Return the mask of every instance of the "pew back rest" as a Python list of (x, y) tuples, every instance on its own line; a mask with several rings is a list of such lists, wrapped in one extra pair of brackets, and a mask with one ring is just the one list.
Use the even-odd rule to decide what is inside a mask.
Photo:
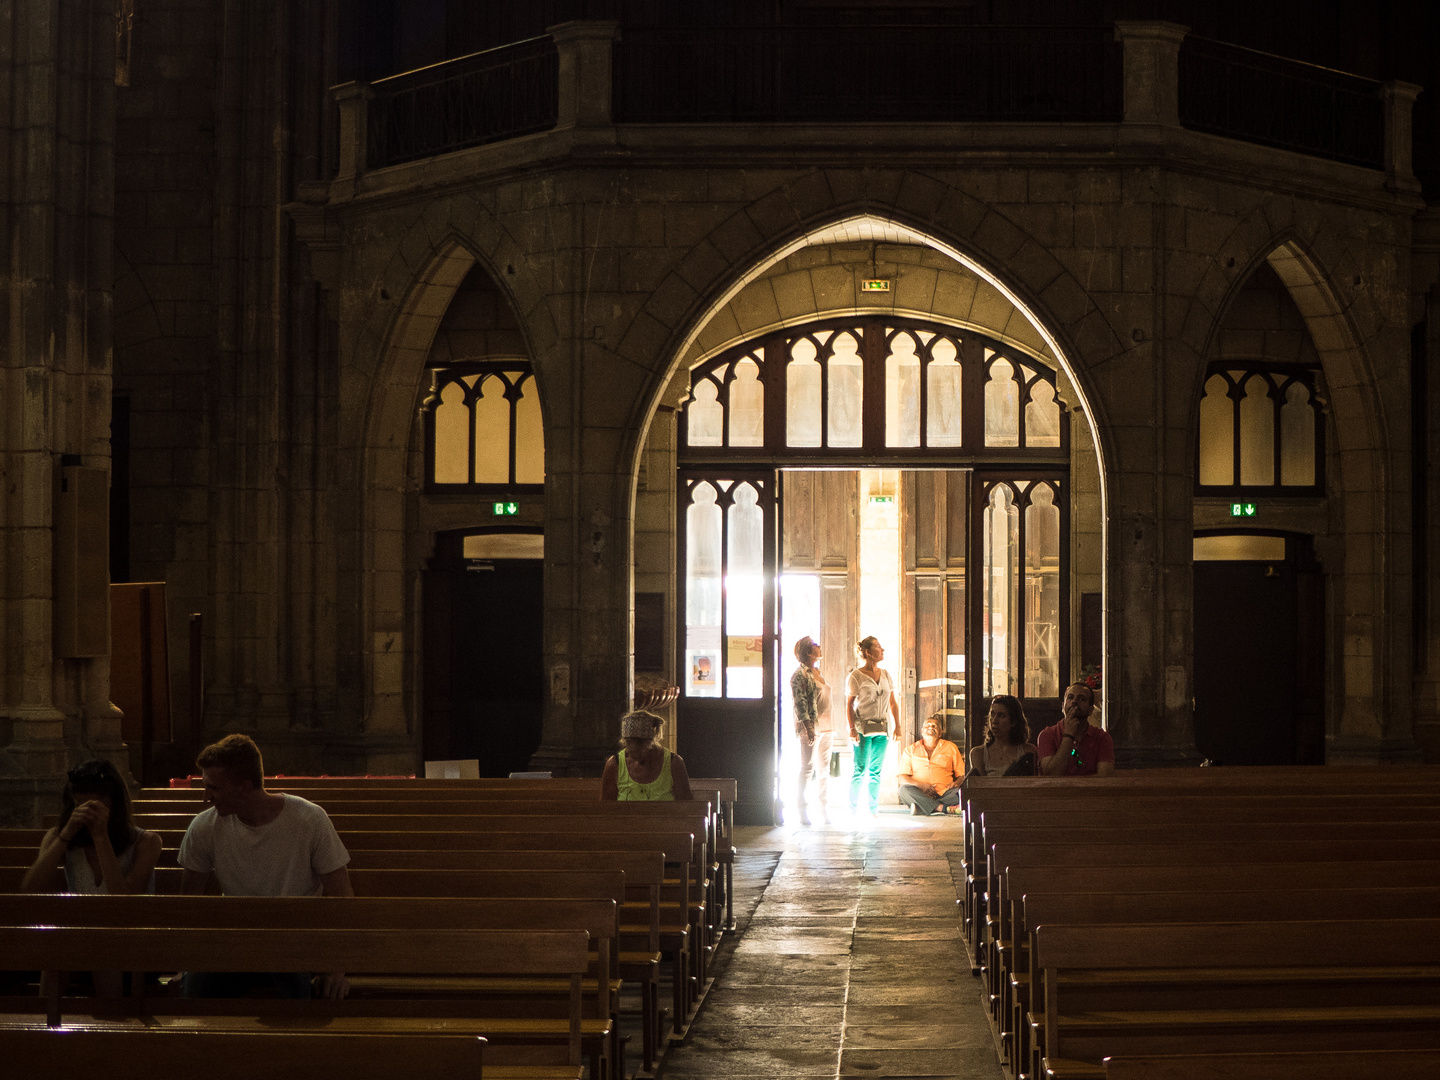
[(1040, 924), (1033, 931), (1033, 967), (1042, 979), (1047, 1053), (1064, 1057), (1059, 1021), (1064, 1005), (1060, 998), (1061, 983), (1057, 976), (1067, 970), (1141, 971), (1161, 969), (1246, 968), (1440, 967), (1440, 919), (1359, 919), (1351, 920), (1206, 922), (1157, 924)]
[(67, 1030), (11, 1028), (0, 1032), (0, 1048), (9, 1074), (16, 1077), (49, 1077), (67, 1075), (120, 1076), (127, 1065), (143, 1065), (145, 1076), (192, 1076), (201, 1062), (206, 1080), (251, 1080), (260, 1075), (273, 1080), (414, 1080), (417, 1061), (424, 1061), (426, 1074), (478, 1080), (482, 1075), (484, 1038), (458, 1035), (340, 1035), (284, 1032), (238, 1033), (192, 1030)]
[(1337, 889), (1317, 888), (1290, 890), (1272, 887), (1255, 890), (1198, 890), (1118, 893), (1114, 892), (1030, 892), (1023, 896), (1024, 928), (1047, 924), (1164, 923), (1203, 921), (1219, 918), (1242, 918), (1249, 921), (1346, 920), (1354, 918), (1404, 919), (1421, 918), (1440, 911), (1440, 887), (1428, 888)]
[(1196, 1056), (1135, 1056), (1113, 1057), (1106, 1060), (1106, 1080), (1399, 1080), (1403, 1077), (1440, 1076), (1440, 1050), (1373, 1050), (1369, 1051), (1332, 1051), (1321, 1053), (1281, 1053), (1223, 1054)]
[(443, 931), (468, 930), (583, 929), (593, 937), (614, 937), (618, 909), (612, 899), (504, 898), (349, 898), (322, 897), (304, 898), (188, 896), (106, 896), (63, 894), (0, 895), (0, 925), (12, 926), (171, 927), (255, 929), (405, 929), (417, 926)]
[(0, 953), (19, 970), (194, 970), (223, 972), (264, 970), (367, 971), (400, 974), (508, 975), (517, 974), (581, 975), (588, 966), (588, 934), (582, 930), (536, 931), (271, 928), (258, 929), (163, 927), (0, 927)]
[(603, 898), (623, 905), (625, 898), (625, 875), (618, 871), (502, 870), (384, 870), (356, 869), (349, 875), (358, 895), (376, 897), (544, 897)]

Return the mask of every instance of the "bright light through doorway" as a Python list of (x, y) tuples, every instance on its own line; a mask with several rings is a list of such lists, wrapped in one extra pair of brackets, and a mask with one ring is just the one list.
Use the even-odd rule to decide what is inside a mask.
[[(897, 470), (859, 470), (858, 481), (859, 632), (855, 640), (824, 642), (831, 657), (841, 654), (841, 667), (847, 672), (860, 664), (854, 647), (858, 638), (874, 635), (887, 651), (882, 665), (891, 676), (898, 697), (903, 689), (906, 668), (914, 665), (901, 651), (900, 606), (902, 579), (901, 548), (901, 472)], [(795, 665), (789, 650), (802, 636), (822, 637), (820, 578), (815, 574), (793, 573), (780, 577), (782, 608), (780, 638), (784, 649), (780, 692), (783, 718), (779, 789), (788, 822), (798, 820), (795, 799), (799, 757), (789, 679)], [(829, 806), (832, 817), (844, 822), (848, 816), (849, 779), (852, 763), (844, 702), (844, 682), (833, 685), (833, 749), (840, 751), (839, 775), (829, 782)], [(886, 761), (881, 790), (881, 804), (896, 802), (894, 774), (898, 753), (892, 743)], [(816, 793), (812, 785), (808, 800), (812, 818), (817, 816)]]
[(900, 472), (896, 470), (860, 470), (859, 478), (860, 546), (860, 632), (862, 637), (874, 635), (887, 651), (882, 665), (891, 675), (897, 694), (901, 689), (902, 663), (899, 613), (901, 578), (900, 539)]

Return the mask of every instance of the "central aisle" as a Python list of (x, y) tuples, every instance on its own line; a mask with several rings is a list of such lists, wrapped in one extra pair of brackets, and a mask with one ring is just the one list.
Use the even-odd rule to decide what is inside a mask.
[[(913, 818), (891, 811), (864, 827), (737, 829), (736, 917), (741, 930), (722, 947), (717, 979), (684, 1044), (671, 1050), (663, 1063), (662, 1080), (755, 1077), (956, 1077), (1003, 1080), (989, 1027), (960, 937), (955, 890), (945, 852), (959, 847), (959, 819)], [(772, 864), (775, 868), (767, 886), (763, 876)]]

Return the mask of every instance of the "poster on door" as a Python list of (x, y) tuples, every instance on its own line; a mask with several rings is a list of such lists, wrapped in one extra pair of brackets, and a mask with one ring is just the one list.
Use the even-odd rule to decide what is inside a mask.
[(712, 652), (689, 651), (690, 667), (690, 691), (697, 696), (710, 696), (718, 693), (718, 684), (719, 656), (718, 651)]
[(763, 636), (727, 636), (727, 667), (759, 668), (764, 666), (763, 649)]

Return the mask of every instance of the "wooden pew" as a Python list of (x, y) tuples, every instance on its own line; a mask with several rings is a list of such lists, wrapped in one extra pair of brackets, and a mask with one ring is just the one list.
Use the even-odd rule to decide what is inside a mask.
[(1440, 1051), (1383, 1050), (1353, 1051), (1235, 1054), (1214, 1054), (1183, 1056), (1132, 1056), (1106, 1058), (1105, 1080), (1400, 1080), (1405, 1077), (1440, 1077)]
[[(1217, 834), (1207, 825), (1104, 829), (1056, 827), (1043, 835), (1053, 843), (1032, 843), (1036, 834), (1031, 830), (989, 830), (986, 835), (986, 877), (992, 899), (998, 894), (997, 913), (1004, 913), (1009, 896), (1001, 868), (1013, 865), (1076, 865), (1081, 852), (1092, 856), (1095, 866), (1208, 864), (1226, 866), (1255, 862), (1316, 862), (1397, 860), (1440, 861), (1440, 840), (1434, 839), (1434, 826), (1423, 823), (1401, 829), (1398, 824), (1386, 825), (1386, 840), (1373, 840), (1374, 827), (1230, 824), (1223, 828), (1224, 840), (1211, 839)], [(985, 923), (989, 937), (982, 946), (977, 940), (977, 952), (984, 957), (991, 1000), (997, 1005), (1001, 990), (995, 952), (1005, 937), (988, 931), (999, 915)], [(1392, 838), (1391, 828), (1414, 839)]]
[(1440, 919), (1347, 921), (1184, 923), (1160, 925), (1042, 925), (1035, 930), (1035, 964), (1042, 978), (1046, 1057), (1041, 1068), (1047, 1080), (1104, 1076), (1103, 1058), (1155, 1054), (1396, 1049), (1440, 1050), (1440, 1005), (1370, 1005), (1361, 991), (1350, 1003), (1308, 1008), (1228, 1009), (1169, 1011), (1138, 1008), (1097, 1013), (1071, 1012), (1062, 975), (1071, 971), (1152, 972), (1226, 968), (1268, 972), (1310, 968), (1433, 968), (1440, 975)]
[[(352, 812), (340, 805), (358, 802), (426, 802), (437, 813), (462, 812), (454, 805), (468, 802), (523, 803), (525, 813), (536, 803), (549, 804), (552, 812), (570, 812), (588, 802), (599, 804), (599, 778), (559, 778), (551, 780), (388, 781), (383, 784), (362, 780), (342, 785), (343, 777), (316, 787), (304, 781), (273, 778), (267, 781), (267, 789), (277, 792), (290, 791), (326, 807), (332, 813)], [(696, 804), (708, 801), (718, 824), (709, 833), (710, 844), (722, 861), (733, 848), (733, 809), (739, 786), (732, 779), (691, 779)], [(136, 801), (136, 811), (163, 812), (166, 804), (176, 810), (192, 811), (206, 804), (200, 788), (151, 788), (142, 790)], [(663, 812), (674, 803), (605, 803), (600, 809), (625, 812)], [(522, 808), (504, 807), (505, 812)], [(378, 809), (369, 812), (389, 812)]]
[[(624, 873), (611, 871), (421, 870), (389, 870), (355, 869), (350, 872), (351, 883), (360, 896), (395, 898), (600, 898), (613, 902), (616, 916), (607, 939), (601, 939), (596, 972), (597, 988), (594, 1009), (596, 1018), (615, 1022), (606, 1032), (613, 1041), (609, 1050), (618, 1070), (624, 1061), (618, 1041), (618, 1003), (611, 991), (612, 964), (618, 939), (618, 912), (625, 903), (626, 885)], [(592, 1049), (592, 1060), (599, 1055)]]
[[(1157, 844), (1127, 844), (1111, 835), (1106, 843), (1063, 843), (1038, 844), (999, 841), (990, 850), (991, 865), (1006, 868), (992, 875), (983, 955), (985, 984), (991, 1015), (1003, 1040), (1014, 1042), (1012, 985), (1014, 932), (1010, 924), (1014, 903), (1009, 872), (1013, 870), (1034, 871), (1027, 880), (1043, 888), (1048, 874), (1070, 868), (1084, 875), (1105, 868), (1144, 867), (1182, 876), (1202, 867), (1205, 882), (1213, 889), (1229, 881), (1239, 887), (1257, 881), (1257, 864), (1333, 864), (1345, 884), (1367, 884), (1345, 876), (1347, 866), (1385, 861), (1420, 864), (1424, 869), (1412, 871), (1403, 884), (1440, 884), (1434, 873), (1440, 860), (1440, 843), (1433, 841), (1355, 841), (1302, 840), (1261, 842), (1247, 837), (1241, 826), (1233, 826), (1226, 842), (1198, 841)], [(1071, 833), (1056, 831), (1048, 835), (1058, 840)], [(1096, 831), (1081, 829), (1083, 835)]]
[[(466, 1080), (481, 1080), (484, 1038), (455, 1035), (342, 1035), (277, 1031), (237, 1033), (173, 1030), (96, 1030), (40, 1027), (0, 1030), (0, 1056), (9, 1075), (16, 1077), (103, 1076), (121, 1080), (133, 1077), (189, 1076), (200, 1066), (207, 1080), (324, 1080), (415, 1080), (417, 1062), (423, 1062), (426, 1074)], [(483, 1080), (502, 1080), (527, 1075), (524, 1070), (484, 1067)]]
[(733, 874), (736, 851), (734, 844), (734, 808), (738, 798), (738, 781), (730, 778), (690, 778), (692, 792), (698, 797), (703, 794), (713, 796), (719, 812), (714, 847), (716, 858), (723, 868), (723, 900), (725, 908), (724, 928), (732, 931), (735, 927), (733, 908)]
[[(412, 827), (416, 818), (429, 816), (508, 815), (519, 817), (560, 817), (575, 822), (576, 814), (562, 809), (552, 790), (519, 795), (502, 789), (480, 789), (436, 799), (438, 793), (389, 789), (384, 793), (334, 789), (305, 793), (336, 820), (354, 815), (396, 819), (393, 827)], [(696, 885), (703, 890), (709, 914), (705, 943), (712, 953), (725, 926), (716, 900), (724, 886), (717, 887), (722, 856), (718, 848), (721, 832), (717, 798), (701, 797), (686, 803), (599, 803), (597, 781), (595, 800), (580, 803), (586, 820), (617, 818), (626, 822), (638, 817), (683, 826), (705, 835), (708, 850), (717, 865), (704, 864), (705, 875)], [(202, 793), (196, 791), (194, 800), (138, 800), (134, 806), (137, 824), (164, 829), (177, 825), (176, 815), (194, 815), (206, 808)]]
[[(642, 1052), (645, 1072), (653, 1071), (662, 1027), (658, 993), (659, 923), (661, 889), (666, 884), (664, 851), (506, 851), (442, 850), (390, 851), (363, 849), (351, 852), (351, 870), (485, 870), (618, 871), (624, 873), (626, 897), (623, 905), (630, 921), (650, 930), (642, 949), (617, 950), (609, 966), (619, 977), (640, 984), (642, 1005)], [(179, 892), (179, 874), (174, 870), (176, 849), (164, 849), (156, 880), (161, 894)], [(0, 892), (15, 891), (23, 868), (6, 866), (0, 857)], [(675, 847), (689, 847), (691, 840), (689, 833), (673, 838)], [(6, 899), (0, 896), (0, 919), (4, 918)], [(604, 938), (619, 944), (614, 929)], [(601, 935), (592, 929), (592, 942), (600, 942)], [(633, 934), (638, 927), (627, 924), (627, 931)]]
[[(135, 1015), (70, 1016), (69, 1027), (106, 1029), (143, 1027), (252, 1033), (274, 1029), (284, 1018), (286, 1031), (322, 1030), (334, 1034), (461, 1034), (486, 1036), (490, 1041), (487, 1052), (502, 1064), (561, 1064), (562, 1075), (577, 1076), (581, 1057), (581, 981), (588, 966), (588, 943), (585, 931), (360, 930), (268, 928), (264, 929), (44, 927), (0, 927), (0, 955), (18, 969), (161, 971), (364, 971), (397, 975), (505, 976), (510, 975), (562, 976), (570, 980), (570, 1002), (566, 1017), (558, 1020), (495, 1020), (482, 1017), (392, 1016), (363, 1002), (287, 1001), (248, 998), (195, 1000), (136, 996), (125, 1003)], [(51, 1028), (65, 1021), (58, 985), (53, 995), (33, 1000)], [(14, 1016), (0, 1018), (0, 1029), (34, 1027), (33, 1021)], [(520, 1044), (498, 1055), (495, 1032)]]
[[(53, 925), (99, 927), (165, 926), (186, 928), (403, 930), (419, 926), (431, 930), (584, 930), (596, 948), (593, 979), (582, 983), (582, 996), (599, 1025), (586, 1022), (582, 1040), (594, 1065), (605, 1056), (599, 1051), (607, 1033), (612, 1037), (608, 1055), (618, 1071), (622, 1063), (608, 978), (618, 916), (616, 898), (560, 898), (544, 895), (551, 883), (519, 898), (497, 898), (483, 895), (443, 899), (429, 897), (385, 898), (305, 898), (160, 896), (0, 895), (0, 926)], [(569, 986), (566, 979), (474, 977), (448, 981), (450, 987), (484, 1003), (482, 1015), (508, 1018), (556, 1015), (542, 1005), (548, 1000), (568, 1009)], [(393, 998), (398, 993), (433, 998), (445, 980), (356, 975), (351, 977), (354, 1001), (369, 997)], [(437, 1005), (429, 1002), (388, 1009), (407, 1009), (423, 1016)], [(31, 1007), (10, 999), (0, 999), (0, 1012)], [(579, 891), (593, 891), (593, 885), (582, 883)]]
[[(511, 847), (599, 847), (654, 846), (654, 835), (675, 835), (687, 823), (693, 827), (698, 810), (690, 809), (676, 821), (657, 817), (640, 822), (634, 817), (603, 816), (487, 815), (336, 815), (332, 819), (347, 849), (380, 846), (390, 849), (480, 849), (492, 841), (477, 839), (502, 834), (524, 835), (529, 839), (512, 841)], [(678, 922), (667, 920), (661, 931), (662, 947), (679, 963), (675, 970), (676, 1035), (681, 1035), (685, 1021), (707, 982), (706, 959), (713, 946), (706, 940), (707, 907), (692, 891), (703, 886), (710, 860), (703, 832), (691, 827), (691, 853), (685, 864), (686, 894), (679, 903)], [(181, 814), (137, 817), (137, 823), (160, 832), (166, 846), (177, 845), (193, 816)], [(674, 803), (650, 805), (685, 807)], [(689, 983), (693, 971), (695, 986)]]
[[(1228, 815), (1217, 805), (1208, 812), (1198, 808), (1193, 818), (1165, 821), (1163, 812), (1134, 811), (1115, 805), (1089, 816), (1054, 816), (1043, 826), (1031, 821), (1018, 825), (1004, 824), (993, 814), (984, 815), (975, 830), (982, 833), (973, 856), (973, 872), (966, 874), (966, 890), (973, 895), (966, 906), (977, 914), (983, 905), (978, 891), (988, 890), (993, 868), (988, 853), (995, 844), (1010, 841), (1064, 840), (1082, 845), (1123, 840), (1140, 844), (1186, 844), (1218, 836), (1253, 842), (1278, 842), (1301, 840), (1319, 829), (1335, 841), (1365, 840), (1374, 836), (1378, 825), (1384, 825), (1384, 838), (1396, 841), (1436, 838), (1436, 825), (1440, 823), (1440, 807), (1430, 811), (1413, 810), (1406, 821), (1383, 818), (1381, 822), (1314, 819), (1272, 822), (1261, 804), (1250, 804), (1251, 820)], [(976, 916), (969, 925), (968, 940), (975, 956), (980, 952), (983, 924)]]
[(1273, 823), (1422, 821), (1440, 819), (1440, 796), (1423, 800), (1413, 796), (1357, 796), (1340, 798), (1290, 795), (1286, 796), (1185, 796), (1055, 800), (1038, 809), (1033, 802), (1007, 800), (1001, 806), (979, 806), (974, 820), (965, 823), (966, 863), (973, 861), (978, 839), (988, 827), (1028, 828), (1042, 831), (1058, 825), (1102, 827), (1124, 820), (1146, 821), (1156, 825), (1193, 822), (1222, 823), (1228, 822)]
[[(443, 799), (481, 795), (503, 798), (548, 796), (558, 789), (567, 797), (599, 799), (600, 778), (560, 778), (531, 780), (487, 778), (471, 780), (436, 780), (409, 778), (328, 777), (324, 778), (271, 777), (266, 780), (267, 790), (291, 791), (319, 802), (321, 793), (344, 793), (350, 798), (372, 798), (377, 792), (402, 793), (406, 796)], [(715, 856), (724, 868), (725, 929), (733, 929), (733, 847), (734, 807), (738, 797), (738, 782), (731, 778), (692, 778), (691, 787), (696, 796), (714, 794), (718, 811), (718, 829), (711, 839)], [(139, 798), (146, 800), (189, 800), (203, 786), (197, 776), (191, 780), (193, 786), (182, 788), (145, 788)]]
[(973, 869), (977, 850), (983, 851), (984, 845), (976, 842), (986, 824), (1044, 829), (1063, 824), (1108, 824), (1114, 815), (1123, 814), (1159, 823), (1175, 821), (1331, 821), (1335, 822), (1366, 821), (1433, 820), (1440, 811), (1440, 790), (1427, 795), (1366, 792), (1343, 794), (1282, 789), (1279, 793), (1228, 788), (1199, 792), (1189, 789), (1098, 789), (1087, 786), (1061, 790), (985, 790), (973, 793), (966, 805), (964, 862)]
[[(1028, 1060), (1036, 1026), (1029, 1015), (1031, 987), (1037, 984), (1029, 927), (1051, 924), (1156, 924), (1237, 919), (1252, 922), (1274, 921), (1425, 918), (1440, 911), (1440, 885), (1417, 888), (1303, 888), (1308, 882), (1278, 875), (1260, 890), (1234, 891), (1203, 887), (1151, 892), (1029, 892), (1015, 901), (1015, 969), (1001, 972), (1009, 989), (1004, 1014), (1015, 1051), (1011, 1067)], [(1329, 971), (1300, 973), (1283, 985), (1271, 975), (1256, 983), (1247, 972), (1188, 972), (1183, 985), (1152, 988), (1148, 1008), (1267, 1007), (1282, 993), (1294, 1005), (1322, 1004), (1336, 995), (1336, 975)], [(1428, 975), (1404, 977), (1394, 970), (1368, 972), (1372, 1004), (1401, 1004), (1411, 1001), (1440, 1004), (1440, 971)], [(1103, 973), (1061, 976), (1073, 1007), (1088, 1011), (1107, 1009), (1134, 996), (1133, 981)]]

